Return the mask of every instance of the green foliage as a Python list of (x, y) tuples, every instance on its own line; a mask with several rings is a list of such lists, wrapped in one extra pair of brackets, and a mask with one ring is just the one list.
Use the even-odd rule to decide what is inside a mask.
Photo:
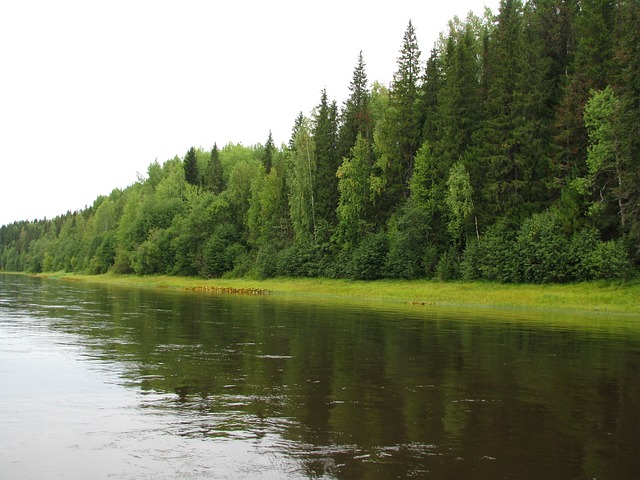
[(411, 279), (423, 277), (430, 270), (427, 266), (427, 255), (430, 237), (432, 233), (430, 225), (432, 223), (430, 212), (411, 199), (389, 223), (388, 236), (388, 253), (385, 263), (384, 274), (389, 277)]
[(320, 251), (317, 244), (311, 242), (304, 244), (295, 244), (288, 247), (279, 252), (276, 257), (277, 276), (302, 277), (315, 277), (320, 275), (321, 261)]
[(190, 184), (195, 186), (199, 184), (198, 168), (195, 148), (191, 147), (185, 156), (184, 161), (184, 170), (185, 180)]
[(388, 243), (386, 234), (383, 232), (367, 235), (358, 246), (352, 250), (350, 260), (347, 269), (347, 275), (353, 279), (364, 280), (373, 280), (383, 278), (384, 274), (383, 272), (388, 252)]
[(304, 243), (311, 239), (315, 230), (315, 206), (314, 189), (316, 170), (316, 164), (315, 145), (306, 120), (301, 124), (295, 140), (295, 147), (288, 158), (286, 182), (289, 194), (288, 198), (290, 210), (290, 217), (295, 241)]
[(460, 278), (460, 266), (461, 260), (458, 251), (454, 248), (450, 248), (441, 255), (437, 264), (436, 271), (436, 278), (443, 281), (454, 280)]
[(326, 276), (370, 279), (382, 276), (402, 278), (486, 279), (504, 282), (562, 282), (629, 277), (640, 263), (640, 58), (640, 3), (623, 1), (502, 0), (496, 16), (487, 9), (483, 17), (454, 18), (434, 46), (424, 69), (412, 22), (406, 28), (395, 74), (389, 87), (374, 81), (369, 89), (362, 52), (358, 57), (347, 97), (340, 110), (323, 89), (320, 101), (308, 118), (301, 112), (295, 120), (289, 145), (277, 148), (270, 133), (265, 145), (230, 144), (207, 151), (190, 148), (185, 157), (149, 164), (146, 177), (121, 191), (98, 197), (91, 207), (44, 220), (0, 226), (0, 269), (38, 272), (60, 270), (82, 272), (165, 273), (207, 276)]
[(403, 37), (403, 44), (397, 63), (398, 68), (394, 75), (390, 90), (388, 107), (376, 125), (374, 134), (375, 148), (378, 156), (377, 167), (380, 172), (379, 189), (382, 196), (380, 208), (389, 215), (398, 202), (408, 195), (408, 183), (413, 171), (414, 158), (420, 145), (423, 116), (421, 107), (419, 82), (422, 74), (420, 62), (420, 52), (412, 22), (410, 21)]
[(356, 143), (359, 134), (369, 141), (372, 141), (372, 136), (373, 120), (370, 108), (370, 95), (362, 50), (359, 54), (357, 64), (354, 70), (352, 80), (349, 86), (350, 93), (349, 98), (345, 101), (341, 115), (341, 121), (339, 129), (337, 152), (337, 158), (340, 159), (349, 156), (351, 150)]
[(516, 251), (516, 229), (505, 220), (500, 220), (489, 227), (486, 232), (482, 237), (478, 248), (480, 253), (474, 252), (473, 255), (479, 260), (478, 269), (482, 278), (502, 282), (512, 282), (519, 281), (518, 272), (518, 255)]
[(465, 167), (461, 162), (457, 162), (450, 170), (449, 177), (446, 183), (447, 189), (445, 196), (445, 202), (449, 210), (450, 218), (447, 228), (454, 239), (459, 238), (464, 228), (464, 222), (474, 213), (473, 194), (473, 188), (471, 184), (469, 175)]
[(322, 92), (320, 103), (316, 109), (314, 120), (313, 135), (316, 159), (316, 168), (314, 186), (316, 221), (322, 220), (330, 224), (336, 224), (336, 209), (338, 202), (338, 192), (336, 172), (340, 163), (340, 158), (337, 151), (337, 107), (335, 101), (329, 104), (325, 88)]
[(275, 147), (271, 131), (269, 131), (269, 135), (266, 143), (264, 152), (262, 160), (262, 164), (265, 170), (266, 174), (270, 174), (273, 163), (273, 159)]
[(595, 247), (582, 261), (583, 268), (586, 272), (585, 279), (626, 279), (632, 272), (633, 268), (626, 248), (621, 240), (612, 240), (605, 242), (598, 242)]
[(90, 260), (89, 268), (89, 272), (93, 274), (99, 274), (106, 273), (111, 267), (114, 264), (116, 252), (116, 235), (113, 231), (105, 233), (103, 237), (102, 237), (94, 255)]
[(571, 244), (568, 237), (561, 229), (557, 216), (550, 212), (545, 212), (533, 216), (525, 221), (520, 229), (515, 247), (518, 255), (519, 275), (523, 281), (537, 283), (563, 282), (568, 280), (572, 267), (571, 263), (572, 257), (570, 248)]
[(217, 144), (214, 143), (207, 166), (204, 184), (206, 188), (216, 195), (222, 193), (225, 188), (225, 184), (220, 156)]
[(239, 235), (234, 225), (229, 223), (222, 223), (217, 225), (211, 235), (204, 244), (203, 253), (204, 258), (202, 267), (199, 273), (206, 277), (219, 277), (233, 269), (242, 257), (245, 250), (244, 246), (239, 242)]
[(141, 243), (137, 250), (133, 260), (133, 269), (136, 274), (141, 275), (164, 273), (168, 273), (173, 263), (175, 253), (171, 241), (171, 235), (169, 231), (162, 229), (153, 229), (149, 234), (147, 239)]
[(355, 145), (352, 149), (350, 158), (345, 158), (337, 171), (338, 183), (338, 189), (340, 194), (339, 203), (337, 208), (338, 224), (335, 235), (335, 241), (347, 249), (357, 244), (364, 234), (368, 232), (371, 226), (371, 211), (372, 206), (370, 180), (372, 169), (372, 152), (370, 143), (360, 134)]
[(249, 209), (247, 215), (248, 242), (257, 248), (269, 244), (280, 244), (287, 241), (289, 220), (284, 178), (278, 174), (277, 169), (273, 169), (268, 175), (256, 175), (251, 186), (251, 196)]

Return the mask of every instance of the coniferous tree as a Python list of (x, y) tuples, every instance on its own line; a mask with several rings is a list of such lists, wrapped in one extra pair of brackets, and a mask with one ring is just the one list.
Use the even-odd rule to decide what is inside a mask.
[(191, 147), (186, 154), (183, 162), (185, 179), (188, 183), (195, 186), (199, 184), (197, 162), (195, 147)]
[(624, 169), (624, 179), (621, 185), (620, 195), (626, 199), (626, 213), (627, 221), (623, 232), (631, 235), (631, 241), (636, 258), (640, 258), (640, 99), (640, 32), (638, 26), (640, 22), (640, 5), (637, 1), (619, 2), (615, 34), (615, 59), (619, 67), (614, 81), (619, 100), (620, 109), (617, 116), (617, 137), (620, 143), (620, 153), (625, 162)]
[(369, 141), (371, 141), (372, 131), (372, 120), (369, 106), (370, 96), (367, 78), (362, 51), (359, 54), (357, 64), (354, 70), (352, 79), (349, 86), (349, 98), (345, 101), (341, 115), (341, 123), (339, 131), (338, 146), (338, 158), (341, 159), (349, 156), (352, 147), (355, 145), (358, 134), (360, 134)]
[(568, 54), (572, 62), (565, 68), (564, 86), (554, 124), (555, 135), (553, 137), (555, 149), (554, 176), (562, 184), (566, 184), (571, 178), (585, 174), (586, 153), (588, 141), (583, 119), (583, 111), (593, 89), (605, 89), (612, 72), (612, 62), (613, 56), (611, 35), (614, 29), (614, 3), (609, 0), (582, 0), (575, 9), (572, 27), (567, 27), (570, 31), (565, 38), (569, 44)]
[(478, 137), (478, 145), (485, 177), (482, 182), (485, 214), (494, 218), (507, 214), (518, 221), (544, 205), (546, 197), (544, 180), (548, 170), (547, 161), (540, 141), (544, 138), (545, 124), (541, 122), (544, 114), (544, 86), (541, 80), (546, 76), (546, 66), (538, 44), (528, 35), (527, 24), (532, 12), (524, 7), (521, 0), (502, 0), (496, 26), (490, 41), (489, 60), (492, 64), (485, 119)]
[(298, 134), (303, 127), (306, 120), (302, 112), (300, 112), (294, 121), (294, 125), (292, 129), (291, 137), (289, 141), (289, 149), (295, 149), (296, 141)]
[(262, 164), (264, 168), (267, 175), (271, 172), (273, 162), (273, 158), (275, 147), (273, 140), (272, 133), (270, 129), (262, 160)]
[[(375, 83), (369, 91), (361, 52), (336, 127), (337, 107), (323, 95), (310, 121), (301, 114), (296, 119), (288, 149), (276, 149), (270, 135), (265, 146), (229, 145), (219, 152), (215, 144), (210, 156), (192, 147), (184, 157), (150, 165), (146, 176), (119, 194), (98, 198), (92, 207), (46, 220), (0, 226), (0, 268), (13, 270), (159, 273), (220, 275), (233, 269), (240, 275), (251, 269), (257, 275), (317, 275), (321, 272), (358, 278), (397, 277), (484, 278), (502, 281), (561, 281), (621, 277), (629, 270), (628, 252), (634, 253), (637, 267), (640, 257), (640, 2), (623, 0), (501, 0), (499, 14), (453, 20), (432, 51), (422, 76), (412, 23), (407, 29), (391, 88)], [(329, 231), (336, 247), (330, 248)]]
[(329, 225), (335, 224), (335, 212), (338, 201), (337, 181), (336, 172), (340, 163), (337, 151), (337, 109), (335, 101), (330, 104), (327, 98), (326, 89), (323, 89), (321, 96), (320, 104), (317, 106), (314, 118), (313, 135), (315, 147), (316, 159), (315, 203), (318, 220), (322, 219)]
[(401, 199), (408, 196), (408, 185), (413, 169), (414, 157), (420, 145), (421, 131), (424, 122), (422, 109), (420, 103), (420, 82), (421, 77), (420, 52), (411, 20), (403, 36), (403, 45), (397, 62), (398, 66), (391, 85), (388, 110), (385, 117), (377, 122), (375, 138), (377, 158), (377, 167), (380, 172), (379, 186), (382, 197), (379, 205), (381, 210), (388, 216)]
[(463, 24), (451, 22), (449, 36), (446, 41), (442, 59), (444, 79), (438, 91), (437, 107), (432, 114), (436, 116), (436, 123), (438, 140), (434, 147), (435, 154), (443, 165), (443, 170), (447, 171), (461, 156), (471, 144), (473, 135), (480, 122), (482, 101), (480, 79), (481, 66), (479, 61), (481, 48), (480, 39), (480, 32), (474, 30), (474, 26), (470, 20)]
[(225, 189), (222, 167), (219, 155), (218, 145), (214, 143), (210, 156), (210, 158), (207, 166), (206, 185), (209, 190), (216, 195), (221, 193)]
[(422, 140), (435, 144), (437, 137), (437, 113), (439, 92), (443, 81), (443, 75), (440, 55), (435, 47), (426, 63), (425, 73), (422, 88), (422, 95), (423, 115), (425, 119), (422, 135)]

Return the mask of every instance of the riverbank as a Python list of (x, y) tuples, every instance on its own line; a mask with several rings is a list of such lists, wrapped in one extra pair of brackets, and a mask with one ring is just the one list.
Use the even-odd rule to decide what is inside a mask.
[(358, 281), (342, 279), (281, 278), (260, 280), (252, 279), (206, 279), (190, 277), (117, 275), (112, 274), (94, 275), (83, 275), (64, 273), (38, 275), (45, 277), (110, 284), (193, 290), (209, 293), (293, 294), (317, 297), (349, 298), (367, 300), (403, 302), (425, 307), (438, 306), (513, 308), (575, 312), (619, 313), (640, 315), (640, 282), (593, 282), (570, 284), (548, 284), (542, 285), (520, 284), (502, 284), (486, 282), (444, 282), (420, 280), (407, 281), (403, 280)]

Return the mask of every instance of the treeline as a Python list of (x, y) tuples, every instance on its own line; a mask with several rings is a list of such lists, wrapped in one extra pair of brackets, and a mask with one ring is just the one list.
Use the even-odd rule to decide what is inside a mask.
[(296, 117), (288, 145), (275, 146), (270, 132), (266, 144), (249, 147), (231, 144), (208, 151), (191, 148), (184, 157), (150, 165), (146, 177), (122, 191), (99, 197), (91, 207), (48, 220), (15, 223), (0, 228), (0, 269), (24, 271), (60, 271), (219, 276), (323, 276), (365, 279), (394, 278), (488, 279), (509, 282), (553, 282), (626, 277), (635, 272), (640, 256), (640, 2), (621, 0), (502, 0), (498, 13), (452, 20), (424, 61), (411, 21), (405, 31), (394, 77), (389, 87), (368, 82), (363, 54), (359, 54), (346, 101), (339, 105), (324, 90), (310, 115)]

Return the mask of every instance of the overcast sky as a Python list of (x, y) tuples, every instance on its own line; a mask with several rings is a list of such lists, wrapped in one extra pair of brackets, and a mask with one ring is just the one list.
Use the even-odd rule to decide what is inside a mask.
[(464, 18), (470, 10), (481, 15), (485, 5), (496, 11), (500, 0), (394, 1), (381, 2), (340, 0), (317, 2), (291, 1), (151, 1), (23, 0), (2, 2), (0, 6), (0, 224), (59, 215), (92, 204), (96, 197), (133, 184), (155, 159), (162, 163), (177, 154), (182, 157), (191, 146), (210, 149), (215, 141), (221, 147), (230, 142), (251, 145), (265, 142), (270, 129), (277, 144), (288, 141), (295, 117), (301, 111), (308, 116), (326, 86), (329, 98), (344, 102), (358, 54), (362, 50), (370, 83), (376, 80), (388, 86), (394, 72), (403, 34), (411, 18), (425, 61), (438, 36), (455, 15)]

